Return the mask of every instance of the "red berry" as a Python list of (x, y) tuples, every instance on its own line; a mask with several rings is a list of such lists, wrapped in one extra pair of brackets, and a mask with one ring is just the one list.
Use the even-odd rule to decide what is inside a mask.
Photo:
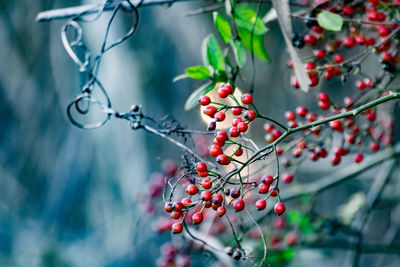
[(281, 202), (279, 202), (275, 204), (274, 209), (275, 213), (278, 215), (280, 215), (284, 213), (285, 211), (285, 205)]
[(235, 151), (235, 156), (241, 156), (243, 154), (243, 150), (241, 147), (235, 150), (236, 152)]
[(217, 193), (213, 195), (212, 198), (212, 202), (217, 205), (220, 205), (223, 201), (223, 196), (219, 193)]
[(332, 157), (331, 161), (332, 165), (336, 166), (337, 165), (341, 162), (341, 156), (336, 154)]
[(267, 133), (271, 133), (275, 128), (275, 126), (273, 124), (267, 123), (264, 125), (264, 128)]
[(192, 184), (191, 184), (187, 186), (186, 191), (189, 195), (194, 195), (198, 193), (198, 189), (197, 186), (196, 186)]
[(370, 113), (369, 111), (366, 115), (366, 118), (370, 121), (375, 121), (376, 119), (376, 113), (372, 111)]
[(355, 46), (356, 42), (354, 37), (350, 36), (346, 37), (343, 41), (343, 45), (348, 48), (351, 48)]
[(316, 45), (317, 41), (317, 37), (315, 35), (311, 34), (306, 34), (303, 39), (304, 43), (308, 45), (312, 46)]
[(217, 112), (217, 108), (214, 106), (212, 105), (210, 105), (206, 107), (205, 108), (203, 111), (204, 114), (210, 116), (208, 117), (214, 118), (215, 113)]
[(283, 133), (279, 130), (275, 129), (272, 131), (272, 136), (274, 139), (275, 140), (279, 138), (282, 134)]
[(350, 97), (345, 97), (344, 100), (345, 107), (350, 107), (353, 103), (353, 99)]
[(198, 162), (196, 165), (196, 171), (199, 172), (203, 172), (207, 171), (207, 165), (203, 162)]
[(335, 54), (333, 60), (335, 64), (339, 64), (343, 62), (344, 60), (341, 54)]
[(377, 31), (382, 38), (383, 36), (383, 38), (388, 36), (390, 33), (390, 32), (389, 28), (383, 25), (379, 25), (376, 27)]
[(318, 159), (318, 155), (315, 151), (311, 151), (309, 154), (309, 156), (310, 160), (315, 161), (319, 160)]
[(354, 12), (354, 8), (352, 6), (346, 5), (344, 6), (343, 7), (342, 12), (343, 14), (348, 16), (352, 16)]
[(320, 34), (321, 33), (325, 30), (320, 26), (318, 25), (314, 25), (312, 28), (313, 31)]
[(175, 202), (173, 206), (175, 211), (181, 211), (185, 208), (184, 207), (183, 203), (179, 202)]
[(231, 85), (227, 84), (224, 84), (220, 89), (227, 95), (229, 95), (233, 93), (233, 89), (232, 89)]
[(282, 178), (284, 183), (291, 183), (293, 180), (293, 175), (288, 173), (284, 174)]
[(343, 130), (343, 125), (341, 121), (339, 120), (335, 120), (333, 121), (332, 121), (328, 124), (332, 127), (331, 128), (339, 132), (342, 132)]
[(357, 44), (360, 44), (361, 45), (365, 43), (366, 39), (364, 36), (360, 35), (356, 35), (355, 38), (355, 42), (356, 40)]
[(245, 122), (242, 122), (238, 123), (237, 129), (241, 132), (246, 132), (248, 128), (248, 124)]
[(309, 112), (308, 114), (307, 112), (306, 119), (308, 122), (313, 122), (315, 121), (317, 117), (316, 113), (312, 112)]
[(364, 81), (359, 80), (357, 81), (356, 82), (356, 87), (360, 90), (364, 90), (366, 87), (366, 85)]
[(281, 217), (277, 217), (274, 221), (274, 225), (276, 228), (280, 228), (279, 229), (284, 227), (285, 225), (285, 220)]
[(367, 78), (366, 79), (365, 77), (364, 82), (366, 85), (366, 87), (371, 88), (373, 85), (373, 81), (371, 79)]
[(238, 127), (237, 126), (238, 123), (244, 121), (240, 118), (234, 118), (232, 122), (232, 126), (234, 127)]
[(359, 153), (356, 153), (354, 157), (354, 162), (359, 163), (363, 160), (364, 156), (363, 158), (363, 154)]
[(318, 99), (319, 101), (324, 102), (329, 102), (330, 100), (329, 101), (329, 96), (325, 93), (320, 93)]
[(296, 244), (297, 240), (297, 236), (296, 233), (288, 233), (285, 238), (285, 240), (288, 246), (294, 246), (292, 245)]
[(297, 118), (296, 117), (295, 113), (291, 111), (287, 111), (286, 113), (285, 111), (285, 116), (287, 120), (292, 121), (293, 121)]
[(330, 107), (330, 102), (325, 102), (319, 101), (318, 104), (319, 108), (323, 110), (328, 110)]
[(204, 179), (202, 182), (202, 186), (204, 189), (208, 189), (212, 187), (212, 181), (211, 183), (210, 179)]
[(174, 223), (172, 226), (172, 231), (174, 234), (178, 234), (182, 232), (183, 228), (181, 223)]
[(235, 211), (238, 211), (236, 212), (243, 210), (245, 206), (245, 204), (243, 200), (241, 199), (237, 200), (234, 203), (234, 207)]
[(268, 175), (264, 176), (262, 179), (262, 183), (267, 184), (265, 185), (270, 185), (272, 184), (274, 179), (273, 178), (272, 176)]
[(230, 160), (229, 159), (226, 155), (222, 154), (218, 155), (216, 159), (217, 163), (219, 163), (221, 165), (228, 165), (230, 164)]
[(205, 106), (209, 105), (211, 101), (210, 97), (206, 96), (201, 96), (199, 100), (199, 104), (203, 106)]
[(173, 211), (171, 214), (171, 218), (177, 220), (180, 218), (181, 218), (182, 213), (179, 211)]
[(218, 131), (215, 135), (215, 139), (219, 142), (224, 142), (228, 140), (229, 139), (227, 133), (224, 131)]
[(316, 50), (313, 52), (315, 57), (319, 59), (321, 59), (325, 58), (326, 54), (327, 53), (323, 50), (321, 49), (317, 49), (319, 50)]
[(284, 151), (281, 147), (276, 147), (276, 152), (278, 156), (282, 155)]
[(221, 154), (223, 153), (223, 152), (220, 146), (214, 145), (212, 145), (209, 149), (209, 153), (212, 157), (216, 157)]
[(276, 188), (275, 190), (275, 187), (271, 187), (270, 186), (269, 191), (271, 197), (276, 197), (278, 195), (279, 189), (280, 188)]
[(198, 172), (198, 175), (201, 177), (207, 177), (208, 175), (208, 171), (204, 171), (206, 172)]
[(219, 88), (217, 92), (220, 98), (226, 98), (228, 96), (222, 88)]
[(378, 143), (374, 142), (371, 142), (369, 146), (371, 151), (375, 151), (374, 152), (379, 150), (380, 147)]
[(209, 191), (203, 191), (201, 194), (201, 198), (203, 201), (207, 201), (206, 202), (211, 200), (212, 196), (211, 192)]
[(173, 207), (172, 203), (166, 203), (164, 207), (165, 207), (165, 210), (169, 213), (171, 213), (173, 211)]
[(301, 107), (297, 107), (296, 110), (296, 112), (299, 116), (304, 117), (307, 115), (308, 111), (305, 107), (299, 106)]
[(248, 105), (252, 103), (253, 99), (251, 94), (249, 94), (245, 93), (247, 94), (243, 94), (241, 98), (242, 103), (246, 105)]
[(260, 189), (258, 190), (260, 194), (265, 194), (267, 193), (269, 189), (269, 185), (263, 184), (265, 183), (260, 183), (258, 188)]
[(226, 208), (222, 206), (220, 206), (219, 208), (218, 206), (217, 213), (221, 218), (226, 212)]
[(188, 206), (192, 203), (191, 199), (187, 198), (184, 198), (184, 200), (183, 198), (181, 202), (184, 206)]
[(230, 136), (233, 137), (238, 137), (240, 134), (240, 132), (238, 128), (237, 127), (233, 127), (231, 128), (230, 129)]
[(218, 112), (216, 112), (214, 116), (215, 117), (217, 121), (221, 122), (225, 120), (226, 116), (224, 112), (220, 111)]
[(197, 212), (193, 214), (192, 217), (192, 223), (195, 224), (200, 224), (203, 220), (203, 216), (201, 212)]
[(306, 70), (315, 70), (316, 68), (316, 67), (315, 63), (311, 62), (307, 62), (304, 67), (305, 67)]
[(263, 199), (261, 199), (256, 202), (256, 206), (258, 210), (264, 210), (266, 207), (266, 201)]
[(240, 197), (240, 191), (236, 189), (232, 189), (230, 193), (231, 197), (235, 199), (239, 197)]
[(300, 84), (296, 76), (292, 76), (291, 78), (291, 82), (290, 80), (292, 86), (297, 89), (300, 88)]
[(248, 121), (253, 121), (255, 119), (256, 115), (254, 111), (252, 110), (247, 110), (244, 114), (244, 118)]
[(231, 109), (233, 115), (237, 116), (241, 115), (242, 112), (242, 108), (236, 107)]
[(316, 154), (317, 152), (318, 157), (325, 158), (328, 154), (327, 150), (325, 148), (317, 147), (315, 150)]
[(393, 57), (391, 53), (385, 52), (382, 56), (382, 61), (389, 62), (391, 62)]

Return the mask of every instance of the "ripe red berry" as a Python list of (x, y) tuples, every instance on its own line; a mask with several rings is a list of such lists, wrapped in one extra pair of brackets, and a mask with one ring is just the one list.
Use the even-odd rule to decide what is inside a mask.
[(363, 158), (363, 154), (359, 153), (356, 153), (354, 157), (354, 162), (359, 163), (363, 160), (364, 156)]
[(308, 111), (305, 107), (301, 106), (300, 106), (296, 108), (296, 112), (299, 116), (304, 117), (307, 115)]
[(243, 200), (241, 199), (237, 200), (234, 203), (234, 207), (235, 211), (238, 211), (236, 212), (243, 210), (245, 206), (245, 204)]
[(220, 146), (214, 145), (212, 145), (209, 149), (209, 153), (212, 157), (216, 157), (221, 154), (223, 153), (223, 152)]
[(214, 118), (215, 113), (217, 112), (217, 108), (216, 107), (212, 105), (208, 105), (203, 111), (204, 114), (210, 116), (208, 117)]
[(184, 207), (183, 203), (179, 202), (175, 202), (173, 205), (175, 211), (181, 211), (185, 208)]
[(360, 44), (361, 45), (365, 43), (366, 39), (364, 36), (360, 35), (356, 35), (355, 38), (355, 42), (356, 40), (357, 44)]
[(200, 224), (203, 220), (203, 216), (201, 212), (197, 212), (193, 214), (192, 217), (192, 223), (195, 224)]
[(366, 79), (365, 77), (364, 82), (366, 86), (366, 87), (371, 88), (373, 85), (373, 81), (371, 79), (367, 78)]
[(240, 191), (236, 189), (232, 189), (230, 193), (231, 197), (235, 199), (239, 197), (240, 197)]
[(235, 149), (235, 156), (241, 156), (243, 153), (243, 149), (240, 147), (241, 148)]
[(328, 154), (327, 150), (325, 148), (317, 147), (315, 150), (316, 154), (317, 152), (318, 157), (325, 158)]
[(258, 210), (264, 210), (266, 207), (266, 201), (263, 199), (261, 199), (256, 202), (256, 206)]
[(210, 179), (204, 179), (202, 182), (202, 186), (204, 189), (208, 189), (212, 187), (212, 181), (211, 183)]
[(203, 162), (200, 162), (196, 163), (196, 171), (199, 172), (203, 172), (207, 171), (207, 165)]
[(212, 196), (211, 192), (209, 191), (203, 191), (201, 194), (201, 198), (203, 201), (207, 201), (206, 202), (211, 200)]
[(199, 100), (199, 104), (203, 106), (205, 106), (209, 105), (211, 101), (210, 97), (206, 96), (201, 96)]
[(335, 64), (339, 64), (343, 62), (344, 60), (341, 54), (335, 54), (333, 60)]
[(379, 150), (380, 147), (378, 143), (374, 142), (371, 142), (369, 146), (371, 151), (375, 151), (374, 152)]
[(274, 125), (270, 123), (266, 123), (264, 126), (264, 128), (267, 133), (271, 133), (275, 128), (275, 127)]
[(295, 113), (291, 111), (287, 111), (286, 113), (285, 111), (285, 116), (288, 121), (293, 121), (297, 118), (296, 117)]
[(273, 182), (273, 177), (269, 175), (267, 175), (262, 178), (262, 183), (263, 183), (267, 185), (271, 185)]
[(224, 84), (220, 89), (227, 95), (229, 95), (233, 93), (233, 87), (232, 89), (231, 85), (227, 84)]
[(219, 216), (220, 217), (222, 217), (226, 212), (226, 208), (222, 206), (220, 206), (219, 208), (218, 206), (217, 213)]
[(279, 188), (276, 188), (275, 190), (275, 186), (271, 186), (269, 189), (269, 192), (271, 197), (275, 197), (277, 196), (279, 192)]
[(228, 136), (226, 132), (224, 131), (218, 131), (215, 135), (215, 139), (220, 142), (224, 142), (228, 140)]
[(233, 127), (231, 128), (230, 129), (230, 136), (233, 137), (238, 137), (240, 134), (240, 132), (238, 128), (237, 127)]
[(191, 199), (187, 198), (185, 198), (181, 200), (181, 202), (184, 206), (188, 206), (192, 203)]
[(275, 129), (272, 131), (272, 136), (274, 139), (275, 140), (279, 138), (282, 134), (283, 133), (279, 130)]
[(249, 121), (253, 121), (255, 119), (256, 115), (254, 111), (252, 110), (247, 110), (244, 114), (244, 116), (245, 120)]
[(366, 85), (364, 81), (358, 80), (356, 82), (356, 87), (360, 90), (364, 90), (366, 87)]
[(246, 94), (248, 93), (244, 94), (243, 94), (241, 98), (242, 103), (246, 105), (250, 105), (252, 103), (253, 99), (251, 94)]
[(248, 124), (245, 122), (242, 122), (238, 123), (237, 129), (241, 132), (246, 132), (248, 128)]
[(317, 117), (316, 113), (312, 112), (309, 112), (308, 114), (307, 112), (306, 119), (308, 122), (313, 122), (315, 121)]
[(332, 165), (336, 166), (337, 165), (341, 162), (341, 156), (337, 154), (336, 154), (332, 157), (331, 161)]
[(331, 128), (339, 132), (342, 132), (343, 130), (343, 125), (341, 121), (339, 120), (333, 120), (335, 121), (331, 121), (329, 124)]
[(319, 108), (323, 110), (328, 110), (330, 107), (330, 102), (325, 102), (319, 101), (318, 104)]
[(173, 207), (172, 203), (166, 203), (164, 207), (165, 207), (165, 210), (169, 213), (171, 213), (173, 211)]
[(349, 36), (344, 39), (342, 44), (346, 47), (349, 48), (353, 48), (355, 46), (356, 42), (354, 37), (350, 36)]
[(326, 52), (324, 50), (320, 49), (316, 50), (314, 50), (314, 53), (313, 51), (315, 57), (319, 59), (321, 59), (325, 58), (326, 54)]
[(241, 115), (242, 112), (242, 108), (236, 107), (231, 109), (233, 115), (237, 116)]
[(230, 161), (228, 157), (226, 155), (222, 154), (221, 154), (219, 155), (218, 155), (216, 159), (217, 163), (219, 163), (221, 165), (229, 165)]
[(265, 194), (267, 193), (269, 189), (269, 185), (263, 184), (265, 183), (260, 183), (258, 189), (259, 193), (261, 194)]
[(172, 226), (172, 230), (173, 234), (178, 234), (182, 232), (183, 228), (181, 223), (174, 223)]
[(319, 160), (318, 159), (318, 154), (314, 151), (310, 151), (309, 156), (310, 160), (315, 161)]
[(217, 121), (220, 122), (224, 121), (226, 117), (225, 113), (221, 111), (217, 112), (216, 112), (214, 116)]
[(316, 67), (315, 63), (311, 62), (309, 62), (305, 63), (305, 66), (304, 66), (306, 70), (315, 70), (316, 68)]
[(324, 102), (328, 102), (330, 101), (329, 96), (325, 93), (320, 93), (318, 99), (319, 101)]
[(198, 175), (201, 177), (207, 177), (208, 175), (208, 171), (204, 171), (206, 172), (198, 172)]
[(297, 77), (296, 76), (292, 76), (290, 82), (293, 87), (297, 89), (300, 88), (300, 84)]
[(325, 30), (320, 26), (318, 25), (314, 25), (312, 28), (313, 31), (320, 34)]
[(366, 114), (366, 118), (370, 121), (375, 121), (376, 119), (376, 113), (372, 111), (371, 111)]
[(177, 220), (180, 218), (181, 218), (182, 213), (179, 211), (173, 211), (171, 214), (171, 218)]
[(217, 92), (219, 97), (222, 98), (226, 98), (228, 96), (222, 88), (219, 88)]
[(284, 213), (285, 211), (285, 205), (281, 202), (279, 202), (275, 204), (274, 209), (275, 213), (278, 215), (280, 215)]
[(312, 46), (316, 45), (317, 41), (317, 37), (315, 35), (311, 34), (306, 34), (303, 39), (304, 43), (308, 45)]
[(220, 205), (223, 201), (223, 196), (219, 193), (217, 193), (212, 196), (212, 200), (213, 204)]
[(197, 186), (196, 186), (192, 184), (191, 184), (187, 186), (186, 191), (189, 195), (194, 195), (198, 193), (198, 189)]
[(284, 227), (285, 225), (285, 220), (281, 217), (277, 217), (274, 221), (274, 226), (279, 229)]
[(296, 233), (291, 232), (293, 233), (288, 233), (285, 238), (285, 240), (288, 246), (292, 246), (296, 244), (297, 240), (297, 236)]

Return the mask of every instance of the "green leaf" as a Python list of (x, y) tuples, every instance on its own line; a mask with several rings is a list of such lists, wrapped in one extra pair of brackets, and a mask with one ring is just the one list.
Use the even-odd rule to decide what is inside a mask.
[(318, 24), (323, 28), (327, 30), (334, 31), (341, 31), (343, 24), (343, 20), (342, 16), (339, 15), (328, 11), (321, 11), (317, 16)]
[(206, 94), (215, 88), (215, 82), (210, 82), (203, 85), (197, 89), (190, 95), (186, 101), (184, 108), (186, 111), (190, 110), (196, 106), (198, 105), (198, 101), (201, 96)]
[(229, 22), (223, 17), (216, 12), (214, 12), (213, 15), (215, 25), (218, 32), (224, 42), (227, 43), (232, 39), (231, 28)]
[[(263, 36), (261, 35), (253, 35), (253, 54), (262, 60), (269, 61), (269, 58), (265, 49), (264, 46)], [(241, 42), (246, 49), (251, 52), (252, 51), (251, 42), (251, 36), (252, 36), (251, 32), (246, 29), (242, 28), (238, 28), (238, 31)]]
[(203, 40), (202, 49), (202, 54), (205, 65), (210, 66), (215, 70), (224, 70), (225, 68), (225, 64), (223, 55), (220, 47), (216, 37), (212, 34), (211, 34)]
[(292, 211), (288, 212), (287, 217), (288, 222), (295, 225), (299, 225), (301, 222), (303, 218), (303, 214), (298, 210), (290, 210)]
[(185, 69), (185, 73), (191, 78), (201, 80), (209, 78), (211, 74), (209, 69), (207, 67), (201, 66), (194, 66)]
[(240, 68), (241, 68), (245, 65), (246, 61), (246, 54), (243, 48), (243, 47), (242, 43), (238, 40), (232, 40), (234, 41), (230, 43), (235, 57), (237, 63)]
[(245, 8), (237, 8), (235, 11), (235, 20), (238, 27), (244, 28), (250, 32), (252, 32), (254, 27), (254, 34), (257, 35), (262, 35), (268, 31), (268, 30), (260, 18), (256, 16), (257, 14), (253, 10)]

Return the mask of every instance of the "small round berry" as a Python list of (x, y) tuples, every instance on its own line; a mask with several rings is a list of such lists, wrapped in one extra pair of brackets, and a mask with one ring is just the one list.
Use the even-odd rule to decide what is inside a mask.
[(359, 153), (356, 153), (354, 157), (354, 162), (359, 163), (363, 160), (364, 156), (363, 158), (363, 154)]
[(277, 217), (274, 221), (274, 226), (279, 229), (284, 228), (285, 226), (285, 220), (281, 217)]
[(307, 62), (307, 64), (306, 62), (304, 68), (307, 70), (315, 70), (316, 68), (316, 67), (315, 63), (311, 62)]
[(194, 195), (198, 193), (198, 189), (196, 185), (191, 184), (187, 186), (186, 191), (189, 195)]
[(166, 203), (164, 207), (165, 207), (165, 210), (169, 213), (171, 213), (173, 210), (173, 204), (171, 203)]
[(313, 46), (317, 44), (317, 37), (315, 35), (311, 34), (306, 34), (303, 39), (304, 43), (310, 46)]
[(248, 93), (244, 94), (243, 94), (241, 98), (242, 103), (246, 105), (250, 105), (252, 103), (253, 99), (251, 94), (246, 94)]
[(232, 198), (236, 199), (236, 198), (240, 197), (240, 191), (236, 189), (232, 189), (234, 190), (231, 190), (230, 194)]
[(239, 157), (240, 156), (243, 154), (243, 149), (240, 147), (235, 150), (235, 154), (234, 155)]
[(274, 179), (273, 178), (272, 176), (268, 175), (264, 176), (262, 179), (262, 183), (267, 184), (265, 185), (270, 185), (272, 184)]
[(317, 161), (319, 157), (318, 158), (318, 154), (314, 151), (310, 151), (309, 156), (310, 160), (315, 161)]
[(221, 204), (223, 201), (223, 196), (219, 193), (217, 193), (213, 195), (212, 198), (212, 202), (217, 205), (221, 205)]
[(217, 213), (219, 216), (220, 217), (222, 217), (226, 212), (226, 208), (222, 206), (220, 206), (219, 208), (218, 206)]
[(371, 79), (367, 78), (366, 79), (365, 77), (364, 82), (366, 86), (366, 87), (370, 88), (373, 87), (373, 81)]
[(318, 99), (319, 101), (324, 102), (328, 102), (330, 101), (329, 96), (325, 93), (320, 93)]
[(370, 121), (375, 121), (376, 119), (376, 113), (371, 111), (372, 112), (368, 112), (366, 115), (366, 118)]
[(173, 234), (178, 234), (182, 232), (183, 228), (181, 223), (174, 223), (172, 226), (172, 230)]
[(260, 211), (260, 210), (264, 210), (266, 207), (266, 201), (263, 199), (261, 199), (257, 201), (256, 204), (257, 209)]
[(218, 164), (223, 165), (228, 165), (230, 164), (230, 160), (229, 159), (226, 155), (222, 154), (221, 154), (217, 156), (216, 160)]
[(238, 137), (240, 134), (240, 132), (238, 128), (237, 127), (233, 127), (231, 128), (230, 129), (230, 136), (233, 137)]
[(211, 192), (209, 191), (203, 191), (201, 194), (201, 198), (203, 201), (207, 201), (206, 202), (211, 200), (212, 196)]
[(248, 128), (248, 124), (245, 122), (242, 122), (238, 123), (237, 129), (241, 132), (246, 132)]
[(355, 46), (356, 42), (355, 38), (353, 36), (349, 36), (345, 38), (342, 43), (343, 45), (344, 46), (348, 48), (353, 48)]
[(329, 124), (331, 128), (337, 131), (342, 132), (343, 130), (343, 125), (341, 121), (339, 120), (333, 120), (335, 121), (331, 121)]
[(299, 106), (301, 107), (297, 107), (296, 110), (296, 112), (299, 116), (304, 117), (307, 115), (308, 111), (305, 107)]
[(344, 60), (341, 54), (335, 54), (333, 60), (335, 64), (339, 64), (343, 62)]
[(209, 96), (201, 96), (199, 100), (199, 104), (202, 106), (206, 106), (210, 104), (211, 102), (211, 100)]
[(375, 151), (374, 152), (379, 150), (380, 148), (379, 144), (375, 142), (371, 142), (369, 146), (371, 151)]
[(267, 193), (269, 189), (269, 185), (263, 184), (265, 183), (260, 183), (258, 189), (259, 193), (261, 194), (265, 194)]
[(327, 157), (328, 153), (326, 149), (321, 147), (317, 147), (315, 150), (316, 154), (317, 152), (318, 157), (324, 158)]
[(201, 212), (197, 212), (193, 214), (192, 217), (192, 223), (195, 224), (200, 224), (203, 220), (203, 216)]
[(203, 172), (207, 171), (207, 165), (203, 162), (200, 162), (196, 163), (196, 171), (199, 172)]
[(318, 105), (321, 110), (328, 110), (330, 107), (330, 102), (324, 102), (320, 101), (319, 100)]
[(227, 84), (224, 84), (220, 89), (227, 95), (229, 95), (233, 93), (233, 89), (231, 85)]
[(280, 215), (284, 213), (286, 208), (285, 209), (285, 205), (281, 202), (279, 202), (275, 204), (274, 209), (275, 213), (278, 215)]
[(212, 121), (213, 122), (209, 122), (208, 126), (207, 130), (208, 128), (208, 131), (214, 131), (216, 128), (216, 122)]
[(286, 113), (285, 111), (285, 116), (288, 121), (293, 121), (297, 118), (296, 117), (295, 113), (291, 111), (287, 111)]
[(244, 121), (240, 118), (235, 118), (234, 120), (233, 118), (232, 125), (233, 127), (237, 127), (237, 125), (239, 122), (243, 122)]
[(187, 198), (183, 198), (181, 201), (181, 202), (184, 206), (188, 206), (192, 203), (191, 199)]
[(338, 165), (341, 161), (341, 156), (336, 154), (332, 157), (331, 162), (333, 166), (334, 166)]
[(353, 99), (350, 97), (345, 97), (344, 100), (345, 107), (350, 107), (353, 103)]
[(236, 212), (240, 211), (244, 209), (245, 205), (244, 201), (241, 199), (237, 200), (234, 203), (234, 208)]
[(180, 218), (181, 218), (182, 214), (180, 211), (173, 211), (171, 214), (171, 218), (177, 220)]
[(252, 110), (247, 110), (244, 114), (244, 116), (245, 120), (249, 121), (253, 121), (255, 119), (256, 115), (254, 111)]
[(366, 89), (366, 85), (364, 81), (358, 80), (356, 82), (356, 86), (359, 90), (363, 90)]
[(233, 115), (237, 116), (241, 115), (242, 112), (242, 108), (236, 107), (231, 109)]
[(173, 206), (175, 211), (181, 211), (185, 208), (184, 207), (183, 203), (179, 202), (175, 202)]
[(217, 121), (220, 122), (224, 121), (226, 117), (225, 113), (221, 111), (217, 112), (216, 112), (214, 116)]
[(275, 197), (277, 196), (279, 192), (279, 188), (276, 188), (276, 190), (274, 185), (273, 187), (271, 187), (269, 188), (269, 192), (271, 197)]
[(313, 112), (309, 112), (308, 114), (307, 112), (306, 119), (308, 122), (314, 122), (317, 118), (317, 114)]
[(229, 139), (227, 133), (224, 131), (218, 131), (215, 135), (215, 139), (219, 142), (224, 142), (228, 140)]
[(204, 189), (208, 189), (212, 187), (212, 181), (211, 183), (210, 179), (204, 179), (202, 182), (202, 186)]
[(284, 151), (281, 147), (276, 147), (276, 152), (278, 156), (282, 155)]
[(326, 53), (323, 49), (320, 49), (316, 50), (313, 52), (315, 57), (319, 59), (321, 59), (325, 58), (326, 54)]
[(297, 240), (297, 236), (296, 233), (291, 232), (293, 233), (288, 233), (285, 238), (285, 240), (288, 246), (292, 246), (296, 244)]
[(203, 111), (204, 114), (212, 118), (214, 118), (215, 113), (217, 112), (217, 108), (215, 106), (211, 105), (210, 105), (206, 107), (205, 108)]
[(222, 88), (219, 88), (217, 92), (220, 98), (226, 98), (228, 96)]
[(217, 157), (217, 156), (222, 154), (223, 152), (220, 146), (214, 145), (212, 145), (209, 149), (209, 154), (213, 157)]

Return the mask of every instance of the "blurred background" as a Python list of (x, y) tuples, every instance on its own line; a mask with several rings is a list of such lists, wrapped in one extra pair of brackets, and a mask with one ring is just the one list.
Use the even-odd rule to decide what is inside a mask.
[[(151, 231), (152, 218), (146, 215), (138, 203), (137, 195), (145, 189), (151, 173), (159, 169), (164, 158), (179, 160), (181, 151), (165, 141), (140, 131), (132, 131), (126, 121), (112, 120), (100, 129), (82, 131), (71, 124), (66, 115), (66, 107), (80, 92), (78, 70), (66, 53), (60, 39), (61, 28), (65, 21), (54, 21), (50, 23), (35, 23), (35, 17), (40, 11), (90, 3), (96, 1), (35, 0), (0, 1), (0, 240), (0, 266), (154, 266), (161, 242), (170, 238), (169, 233), (160, 236)], [(199, 109), (184, 114), (183, 104), (190, 93), (201, 84), (192, 80), (184, 80), (173, 83), (173, 78), (183, 73), (186, 67), (201, 64), (201, 41), (210, 33), (215, 31), (212, 24), (212, 15), (186, 16), (189, 11), (203, 6), (198, 2), (141, 8), (139, 27), (133, 37), (108, 53), (103, 59), (99, 75), (100, 79), (109, 93), (114, 109), (126, 112), (132, 104), (141, 104), (145, 113), (157, 118), (169, 113), (185, 125), (202, 131), (206, 126), (199, 123)], [(284, 111), (300, 104), (315, 107), (315, 98), (290, 88), (283, 41), (276, 22), (272, 22), (265, 42), (272, 61), (268, 64), (256, 60), (256, 96), (263, 113), (282, 120)], [(312, 251), (292, 266), (323, 263), (330, 266), (346, 263), (346, 251), (324, 253)], [(93, 52), (99, 51), (109, 13), (96, 22), (85, 25), (84, 40)], [(326, 192), (322, 212), (346, 198), (336, 192)], [(111, 37), (115, 37), (130, 25), (129, 16), (118, 19)], [(362, 189), (363, 185), (356, 181), (342, 190), (349, 191)], [(398, 267), (399, 256), (392, 255), (386, 261)], [(384, 218), (375, 223), (377, 232), (386, 226)], [(243, 91), (248, 91), (249, 81), (245, 80), (238, 83)], [(250, 77), (251, 64), (247, 63), (243, 77)], [(327, 90), (334, 91), (341, 83), (335, 80)], [(311, 170), (305, 167), (306, 178), (312, 176)], [(323, 165), (312, 168), (331, 171)], [(392, 188), (391, 198), (400, 190)], [(262, 142), (263, 135), (254, 137)], [(331, 201), (334, 195), (338, 201)]]

